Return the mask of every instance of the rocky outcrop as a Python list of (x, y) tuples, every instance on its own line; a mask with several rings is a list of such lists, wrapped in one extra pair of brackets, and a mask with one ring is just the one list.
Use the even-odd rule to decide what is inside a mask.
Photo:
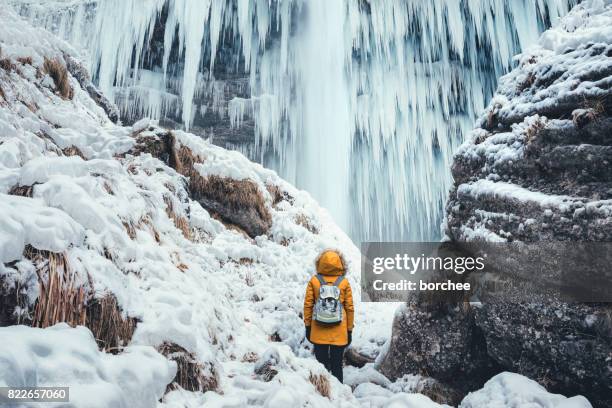
[(103, 109), (110, 120), (114, 123), (118, 123), (120, 116), (120, 112), (116, 105), (107, 98), (93, 83), (89, 73), (80, 61), (70, 55), (64, 54), (64, 58), (66, 63), (66, 68), (71, 75), (78, 81), (80, 86), (86, 91), (95, 103)]
[(386, 376), (394, 380), (407, 373), (416, 374), (435, 379), (446, 398), (437, 401), (441, 403), (456, 405), (467, 392), (481, 387), (499, 368), (497, 364), (487, 356), (485, 340), (479, 327), (475, 324), (474, 311), (467, 307), (458, 306), (440, 307), (433, 307), (424, 303), (411, 302), (402, 313), (397, 314), (394, 322), (391, 348), (379, 368)]
[(186, 178), (191, 199), (198, 201), (201, 205), (221, 220), (242, 231), (252, 238), (266, 233), (271, 227), (272, 219), (268, 209), (265, 194), (269, 194), (267, 190), (263, 192), (254, 181), (244, 179), (240, 180), (218, 175), (209, 175), (203, 176), (196, 168), (205, 160), (196, 154), (187, 146), (180, 143), (171, 131), (153, 126), (148, 126), (143, 129), (138, 129), (134, 136), (136, 140), (134, 147), (128, 154), (150, 153), (164, 162)]
[[(560, 25), (544, 34), (538, 47), (521, 56), (516, 69), (501, 79), (497, 93), (468, 140), (457, 152), (452, 169), (455, 182), (446, 207), (445, 231), (448, 239), (455, 242), (482, 241), (535, 243), (545, 241), (598, 242), (612, 240), (612, 88), (612, 39), (606, 27), (612, 20), (612, 7), (596, 2), (585, 2), (575, 8)], [(550, 297), (545, 290), (550, 285), (556, 259), (544, 253), (532, 263), (517, 270), (512, 257), (499, 257), (495, 263), (502, 276), (530, 278), (528, 292), (489, 293), (480, 298), (478, 307), (458, 305), (442, 313), (423, 312), (431, 305), (424, 299), (419, 299), (396, 319), (390, 351), (381, 365), (382, 372), (392, 378), (408, 373), (425, 373), (462, 392), (475, 388), (482, 379), (469, 374), (487, 370), (512, 371), (528, 376), (554, 392), (583, 394), (596, 406), (612, 406), (612, 309), (607, 303), (569, 303), (558, 297)], [(609, 263), (604, 262), (592, 276), (606, 276)], [(606, 257), (609, 252), (604, 246), (597, 256)], [(455, 355), (456, 361), (449, 360), (448, 354)], [(470, 311), (457, 312), (466, 306)], [(594, 257), (585, 261), (595, 264)]]

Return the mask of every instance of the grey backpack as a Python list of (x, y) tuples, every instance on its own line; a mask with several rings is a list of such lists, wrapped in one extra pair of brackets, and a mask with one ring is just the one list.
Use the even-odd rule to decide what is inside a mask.
[(342, 305), (340, 301), (340, 291), (339, 286), (345, 276), (339, 276), (333, 284), (328, 284), (324, 279), (322, 275), (318, 274), (316, 276), (320, 283), (319, 295), (314, 306), (314, 320), (319, 323), (328, 324), (339, 324), (342, 320)]

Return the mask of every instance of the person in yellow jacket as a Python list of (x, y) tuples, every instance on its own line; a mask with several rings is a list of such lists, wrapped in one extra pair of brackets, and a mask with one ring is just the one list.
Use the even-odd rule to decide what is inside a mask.
[[(354, 309), (351, 286), (345, 277), (346, 271), (346, 263), (339, 252), (334, 250), (326, 250), (321, 253), (315, 262), (317, 274), (312, 277), (308, 283), (306, 290), (304, 304), (304, 321), (306, 332), (306, 337), (314, 346), (314, 353), (317, 360), (321, 363), (341, 382), (343, 381), (342, 364), (345, 347), (351, 343), (354, 320)], [(319, 296), (322, 282), (328, 285), (336, 285), (339, 290), (339, 300), (342, 307), (342, 320), (336, 324), (322, 323), (313, 318), (313, 310)]]

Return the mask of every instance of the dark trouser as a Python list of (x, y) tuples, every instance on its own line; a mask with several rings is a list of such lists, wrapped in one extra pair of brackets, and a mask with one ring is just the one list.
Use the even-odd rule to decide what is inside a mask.
[(343, 381), (343, 373), (342, 369), (343, 363), (343, 354), (346, 346), (324, 345), (314, 344), (314, 353), (317, 360), (326, 367), (326, 369), (332, 373), (342, 384)]

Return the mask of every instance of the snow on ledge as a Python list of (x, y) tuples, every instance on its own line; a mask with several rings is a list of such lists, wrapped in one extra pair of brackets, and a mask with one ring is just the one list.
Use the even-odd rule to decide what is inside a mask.
[(458, 188), (458, 196), (465, 195), (479, 198), (483, 196), (491, 196), (503, 199), (509, 199), (536, 204), (543, 208), (548, 208), (552, 207), (561, 208), (573, 203), (578, 203), (581, 201), (569, 196), (555, 195), (549, 195), (544, 193), (532, 191), (511, 183), (503, 182), (496, 182), (484, 179), (480, 179), (474, 182), (461, 184)]

